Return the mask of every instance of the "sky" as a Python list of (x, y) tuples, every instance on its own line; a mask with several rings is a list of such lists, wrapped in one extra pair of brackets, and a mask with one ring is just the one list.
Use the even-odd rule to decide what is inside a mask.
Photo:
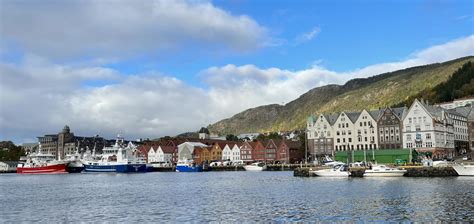
[(249, 108), (273, 103), (286, 104), (312, 88), (329, 84), (343, 84), (352, 78), (367, 77), (409, 67), (445, 61), (474, 54), (474, 1), (340, 1), (270, 0), (254, 1), (241, 0), (195, 1), (168, 0), (106, 1), (70, 1), (48, 0), (44, 1), (0, 0), (0, 140), (11, 140), (16, 143), (35, 142), (40, 135), (58, 133), (67, 124), (76, 135), (83, 136), (99, 135), (111, 139), (119, 132), (128, 139), (157, 137), (194, 131)]

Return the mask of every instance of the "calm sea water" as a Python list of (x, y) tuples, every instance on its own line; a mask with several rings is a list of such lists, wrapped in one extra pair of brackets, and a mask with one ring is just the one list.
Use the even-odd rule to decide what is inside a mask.
[(474, 221), (474, 178), (463, 177), (441, 178), (321, 178), (316, 177), (310, 178), (293, 177), (291, 172), (208, 172), (206, 173), (157, 173), (135, 174), (77, 174), (55, 175), (26, 175), (6, 174), (0, 175), (0, 222), (177, 222), (249, 222), (372, 221)]

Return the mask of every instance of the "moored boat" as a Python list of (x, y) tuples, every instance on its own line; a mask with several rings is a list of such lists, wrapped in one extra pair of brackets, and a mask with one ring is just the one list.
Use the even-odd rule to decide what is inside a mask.
[(474, 176), (474, 165), (470, 164), (461, 164), (457, 163), (452, 165), (453, 168), (459, 176)]
[(203, 171), (203, 167), (199, 165), (193, 164), (195, 163), (191, 160), (178, 160), (178, 162), (176, 166), (176, 172), (201, 172)]
[(257, 163), (253, 163), (249, 165), (245, 165), (244, 168), (247, 171), (261, 171), (266, 170), (267, 167), (266, 164), (259, 162), (255, 162)]
[(55, 155), (38, 153), (36, 154), (31, 154), (27, 156), (27, 160), (23, 163), (19, 163), (17, 167), (17, 173), (22, 174), (50, 174), (67, 173), (66, 169), (67, 165), (67, 162), (55, 160)]
[(374, 165), (376, 166), (372, 166), (371, 169), (366, 169), (363, 175), (365, 177), (400, 177), (404, 175), (407, 171), (406, 170), (391, 168), (384, 165)]
[(125, 173), (146, 172), (147, 168), (146, 164), (138, 158), (137, 153), (136, 147), (130, 141), (125, 147), (123, 137), (122, 139), (119, 135), (113, 147), (104, 147), (102, 156), (101, 154), (98, 159), (92, 160), (84, 161), (84, 172), (90, 172), (94, 173), (99, 172), (114, 172)]
[(324, 177), (348, 177), (350, 176), (350, 172), (348, 170), (348, 166), (346, 165), (337, 165), (333, 167), (328, 169), (324, 169), (313, 171), (311, 171), (309, 172), (317, 176)]

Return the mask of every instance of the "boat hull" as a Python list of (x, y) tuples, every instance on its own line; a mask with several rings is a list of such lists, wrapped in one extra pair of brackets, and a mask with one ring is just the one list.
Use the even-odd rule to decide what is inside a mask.
[(244, 169), (247, 171), (261, 171), (265, 170), (266, 167), (253, 166), (247, 165), (248, 166), (244, 166)]
[(176, 172), (202, 172), (203, 170), (202, 166), (176, 166)]
[(71, 162), (67, 165), (66, 170), (69, 173), (81, 173), (84, 169), (84, 165), (82, 163), (78, 162)]
[(453, 169), (456, 171), (459, 176), (474, 176), (474, 165), (453, 165)]
[(362, 175), (365, 177), (399, 177), (403, 176), (406, 172), (405, 170), (400, 170), (402, 171), (385, 172), (367, 172), (367, 171)]
[(17, 173), (22, 174), (56, 174), (67, 173), (66, 169), (67, 165), (65, 164), (54, 164), (56, 165), (51, 165), (40, 167), (18, 167), (17, 169)]
[(347, 172), (320, 172), (317, 171), (313, 172), (316, 176), (325, 177), (349, 177), (350, 174)]
[(84, 164), (84, 172), (99, 173), (111, 173), (115, 172), (120, 173), (129, 173), (146, 172), (147, 170), (146, 164), (127, 164), (107, 165), (88, 165)]

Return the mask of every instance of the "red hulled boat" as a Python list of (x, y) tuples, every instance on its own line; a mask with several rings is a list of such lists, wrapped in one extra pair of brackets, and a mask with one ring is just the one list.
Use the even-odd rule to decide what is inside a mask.
[(27, 156), (26, 162), (18, 164), (17, 169), (17, 173), (22, 174), (48, 174), (67, 173), (66, 169), (67, 165), (67, 162), (63, 162), (54, 160), (55, 156), (48, 154), (43, 154), (40, 153), (36, 154), (32, 154)]

